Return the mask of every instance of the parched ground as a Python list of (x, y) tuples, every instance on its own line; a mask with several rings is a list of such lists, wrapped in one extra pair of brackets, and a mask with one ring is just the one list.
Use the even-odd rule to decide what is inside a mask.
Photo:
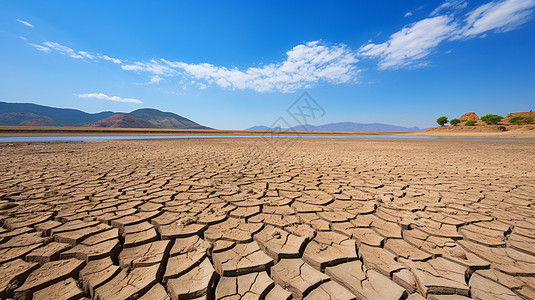
[(0, 298), (33, 299), (194, 299), (198, 298), (333, 299), (535, 299), (535, 141), (485, 141), (320, 139), (284, 140), (276, 145), (276, 152), (262, 139), (155, 140), (55, 143), (0, 143)]

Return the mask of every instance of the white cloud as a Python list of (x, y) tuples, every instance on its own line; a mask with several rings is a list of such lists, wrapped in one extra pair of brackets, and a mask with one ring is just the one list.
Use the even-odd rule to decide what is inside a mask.
[(439, 14), (440, 13), (456, 13), (463, 9), (467, 7), (468, 3), (466, 1), (462, 0), (447, 0), (430, 13), (430, 16), (435, 16)]
[(148, 82), (142, 83), (136, 83), (136, 85), (149, 85), (158, 83), (163, 80), (165, 79), (157, 75), (154, 76), (151, 76), (150, 80)]
[(157, 75), (166, 76), (171, 76), (179, 74), (176, 70), (166, 64), (154, 59), (153, 59), (148, 62), (135, 62), (131, 64), (126, 65), (122, 65), (121, 68), (125, 70), (132, 71), (146, 72)]
[(106, 55), (99, 55), (99, 59), (100, 58), (107, 61), (112, 61), (114, 63), (118, 64), (122, 64), (122, 61), (119, 59), (110, 57)]
[[(76, 52), (72, 49), (68, 47), (55, 42), (44, 42), (43, 45), (60, 53), (61, 54), (69, 56), (73, 58), (82, 58), (85, 57), (81, 55)], [(88, 52), (83, 52), (86, 53)]]
[(87, 52), (83, 51), (78, 51), (78, 54), (81, 55), (81, 56), (92, 60), (95, 59), (95, 56)]
[(17, 21), (23, 24), (28, 27), (35, 28), (33, 27), (35, 26), (30, 23), (29, 22), (18, 19), (17, 20)]
[(533, 14), (533, 9), (535, 6), (535, 0), (506, 0), (502, 1), (496, 1), (485, 4), (468, 13), (465, 20), (465, 25), (461, 30), (459, 37), (471, 37), (493, 30), (500, 32), (504, 32), (512, 30), (530, 20)]
[(40, 45), (31, 43), (28, 44), (32, 46), (35, 48), (40, 51), (48, 53), (50, 52), (50, 48), (45, 46)]
[(85, 94), (78, 94), (77, 96), (81, 98), (88, 98), (106, 100), (118, 102), (131, 103), (142, 104), (142, 101), (136, 99), (128, 98), (123, 98), (116, 96), (109, 96), (105, 94), (101, 93), (87, 93)]
[(406, 67), (415, 67), (425, 65), (421, 60), (429, 55), (435, 47), (436, 47), (443, 41), (451, 37), (452, 33), (456, 31), (457, 27), (452, 17), (448, 16), (436, 16), (438, 17), (427, 18), (405, 27), (401, 30), (391, 35), (389, 40), (380, 44), (368, 43), (361, 47), (358, 52), (360, 56), (371, 58), (379, 58), (379, 69), (394, 69)]
[(409, 17), (413, 15), (413, 13), (412, 12), (408, 12), (406, 13), (405, 13), (404, 17)]
[(149, 80), (148, 84), (154, 84), (159, 82), (163, 80), (163, 78), (157, 75), (156, 76), (152, 76), (150, 82)]
[(52, 50), (63, 55), (69, 56), (73, 58), (82, 59), (86, 59), (94, 61), (99, 60), (110, 61), (116, 64), (122, 64), (122, 60), (115, 58), (109, 56), (96, 53), (92, 53), (85, 51), (77, 51), (67, 46), (65, 46), (56, 42), (45, 42), (41, 45), (30, 43), (30, 45), (34, 47), (38, 50), (49, 53)]
[[(270, 64), (260, 67), (253, 67), (243, 70), (204, 63), (198, 64), (190, 64), (182, 62), (173, 62), (162, 59), (163, 62), (178, 74), (182, 74), (198, 80), (204, 80), (208, 84), (214, 84), (224, 88), (241, 89), (252, 89), (258, 92), (278, 91), (285, 92), (291, 92), (300, 88), (312, 86), (324, 82), (336, 84), (354, 81), (359, 70), (355, 65), (358, 60), (355, 53), (342, 44), (330, 46), (324, 44), (319, 41), (314, 41), (296, 46), (286, 53), (287, 57), (283, 62)], [(141, 64), (137, 63), (132, 68), (138, 69)], [(158, 62), (152, 60), (153, 64)]]

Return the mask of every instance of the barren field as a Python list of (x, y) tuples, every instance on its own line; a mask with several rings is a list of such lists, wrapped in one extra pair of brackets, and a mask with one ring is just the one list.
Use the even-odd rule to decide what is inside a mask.
[(208, 139), (0, 144), (0, 267), (0, 298), (33, 299), (202, 299), (206, 298), (227, 299), (409, 299), (535, 299), (535, 141), (495, 141), (288, 139), (275, 146), (261, 139), (244, 139)]

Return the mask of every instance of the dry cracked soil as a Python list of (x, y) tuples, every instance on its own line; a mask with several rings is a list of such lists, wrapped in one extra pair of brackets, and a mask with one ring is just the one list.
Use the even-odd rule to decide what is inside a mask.
[(212, 139), (0, 144), (0, 298), (29, 299), (361, 299), (535, 299), (535, 141), (483, 141), (308, 139), (296, 140), (284, 151), (260, 139)]

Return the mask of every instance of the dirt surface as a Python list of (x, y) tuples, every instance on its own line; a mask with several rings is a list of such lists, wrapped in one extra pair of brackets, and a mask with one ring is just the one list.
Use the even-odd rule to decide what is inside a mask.
[(268, 144), (263, 139), (246, 139), (139, 140), (127, 141), (26, 143), (0, 144), (0, 298), (31, 299), (194, 299), (198, 298), (237, 299), (442, 299), (535, 299), (535, 294), (535, 161), (535, 141), (368, 140), (336, 139), (316, 139), (286, 140), (279, 144)]

